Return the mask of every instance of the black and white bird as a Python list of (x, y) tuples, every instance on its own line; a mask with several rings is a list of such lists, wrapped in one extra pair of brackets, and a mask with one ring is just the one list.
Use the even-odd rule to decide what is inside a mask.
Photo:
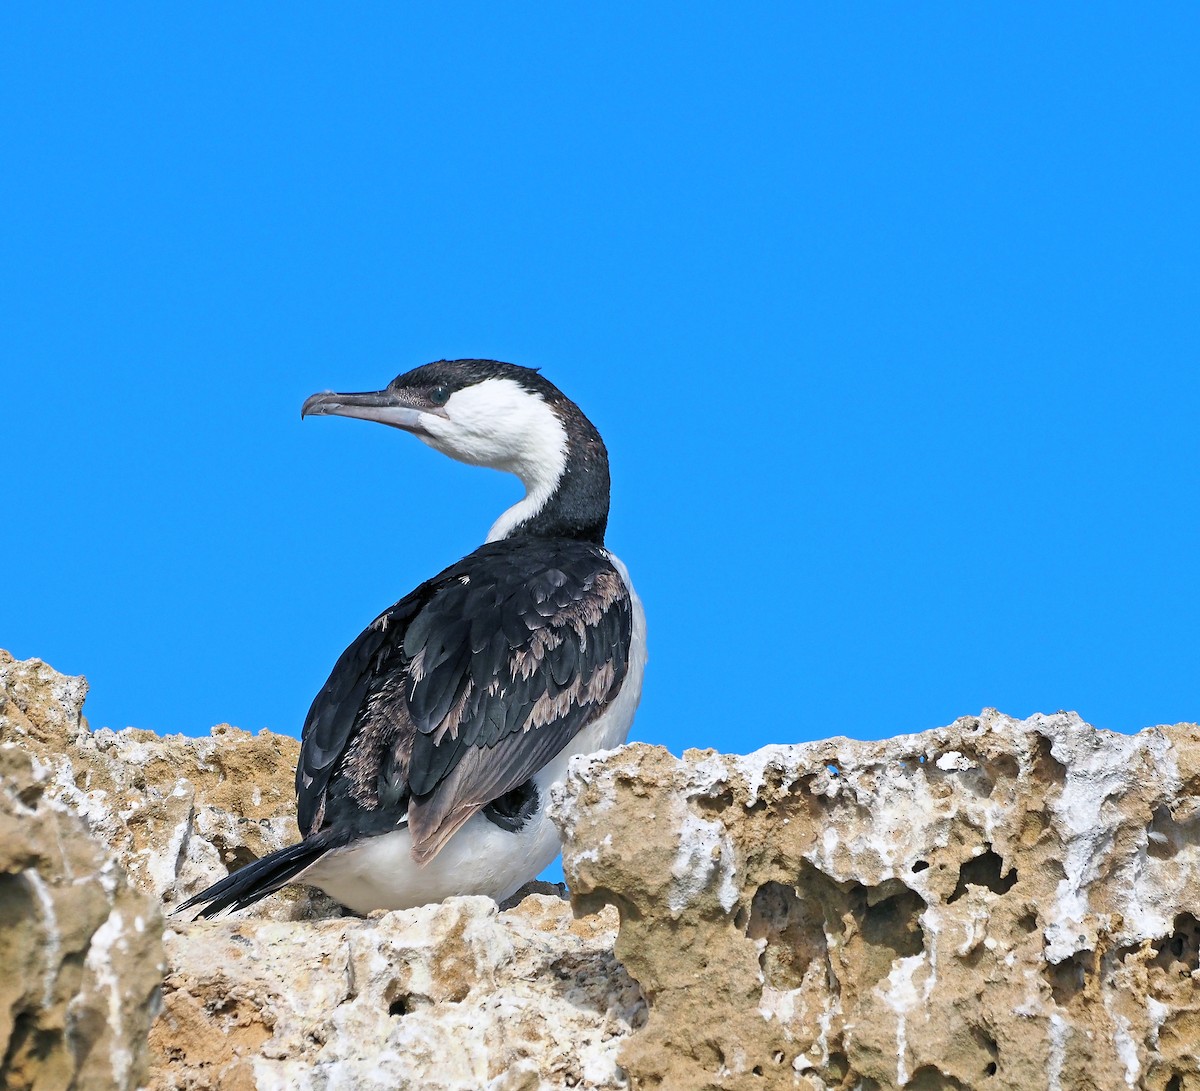
[(356, 912), (417, 906), (461, 893), (508, 897), (551, 862), (561, 845), (545, 810), (551, 783), (563, 779), (570, 758), (624, 743), (640, 698), (646, 656), (644, 612), (623, 564), (604, 547), (611, 484), (606, 448), (597, 430), (574, 403), (535, 370), (497, 361), (468, 359), (430, 363), (401, 375), (378, 393), (314, 394), (303, 405), (302, 416), (335, 415), (383, 423), (411, 433), (453, 459), (515, 473), (527, 494), (495, 522), (484, 544), (382, 612), (342, 654), (307, 714), (296, 776), (301, 841), (241, 868), (179, 907), (203, 905), (202, 916), (244, 907), (292, 881), (317, 886)]

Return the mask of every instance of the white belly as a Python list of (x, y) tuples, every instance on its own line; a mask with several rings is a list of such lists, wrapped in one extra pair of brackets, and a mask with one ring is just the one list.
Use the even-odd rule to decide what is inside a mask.
[(646, 631), (644, 611), (623, 563), (609, 555), (629, 589), (633, 608), (631, 646), (627, 673), (618, 696), (599, 718), (581, 732), (533, 777), (540, 798), (535, 814), (514, 833), (500, 828), (481, 813), (474, 815), (430, 862), (421, 867), (413, 860), (407, 828), (373, 837), (322, 857), (295, 880), (317, 886), (356, 912), (414, 907), (458, 895), (488, 895), (501, 902), (550, 864), (561, 849), (557, 829), (544, 813), (551, 783), (563, 781), (571, 757), (620, 746), (626, 740), (641, 694), (646, 658)]

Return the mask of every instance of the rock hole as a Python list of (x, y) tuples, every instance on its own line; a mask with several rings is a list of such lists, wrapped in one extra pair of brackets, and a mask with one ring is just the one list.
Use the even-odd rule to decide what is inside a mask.
[(1153, 811), (1150, 825), (1147, 832), (1147, 855), (1155, 859), (1173, 859), (1183, 848), (1200, 844), (1200, 819), (1195, 818), (1181, 822), (1176, 820), (1167, 806), (1161, 805)]
[(1052, 754), (1053, 741), (1045, 736), (1039, 736), (1031, 754), (1031, 764), (1034, 783), (1045, 786), (1056, 785), (1060, 787), (1066, 783), (1066, 768)]
[(1177, 974), (1186, 977), (1200, 969), (1200, 922), (1191, 912), (1183, 912), (1175, 917), (1172, 934), (1165, 938), (1155, 950), (1154, 964), (1169, 974)]
[(752, 1074), (759, 1077), (763, 1076), (763, 1069), (761, 1065), (757, 1065), (752, 1068)]
[(970, 970), (974, 970), (980, 966), (986, 956), (991, 955), (985, 944), (979, 943), (972, 946), (965, 955), (960, 955), (961, 965)]
[(600, 886), (587, 893), (577, 893), (573, 899), (576, 912), (581, 916), (602, 912), (606, 906), (610, 904), (616, 907), (622, 926), (628, 921), (637, 922), (642, 919), (642, 911), (636, 903), (623, 895), (609, 888)]
[(866, 991), (889, 974), (896, 959), (922, 953), (925, 939), (919, 920), (927, 905), (918, 893), (895, 878), (870, 888), (854, 882), (837, 882), (805, 861), (792, 885), (765, 883), (753, 900), (749, 937), (767, 941), (761, 960), (764, 982), (782, 990), (799, 987), (802, 982), (839, 992), (842, 986), (830, 961), (827, 934), (852, 948), (858, 965), (856, 991)]
[(840, 776), (840, 771), (839, 766), (835, 763), (827, 763), (826, 768), (831, 777), (836, 777)]
[(718, 813), (728, 810), (733, 804), (733, 796), (731, 791), (725, 790), (715, 795), (694, 797), (690, 802), (700, 811), (710, 813)]
[[(902, 886), (900, 892), (872, 903), (872, 892), (868, 891), (862, 919), (862, 935), (867, 942), (875, 946), (886, 946), (894, 952), (894, 957), (908, 957), (921, 953), (924, 948), (924, 934), (917, 917), (927, 908), (924, 900), (914, 891)], [(876, 893), (882, 888), (875, 888)]]
[[(85, 972), (86, 952), (81, 950), (66, 953), (62, 956), (58, 974), (59, 987), (63, 989), (66, 994), (73, 995), (78, 991)], [(161, 1003), (161, 987), (156, 1001)], [(0, 1067), (0, 1073), (5, 1070)]]
[(990, 763), (994, 774), (993, 778), (994, 784), (998, 784), (1002, 781), (1015, 781), (1019, 775), (1019, 765), (1015, 757), (1009, 754), (1003, 754)]
[(22, 1060), (27, 1062), (30, 1057), (35, 1057), (40, 1061), (44, 1061), (52, 1051), (45, 1047), (46, 1043), (39, 1043), (35, 1016), (32, 1012), (25, 1010), (19, 1013), (13, 1022), (7, 1049), (0, 1072), (7, 1073), (18, 1071), (22, 1066)]
[(235, 848), (225, 854), (225, 860), (231, 872), (258, 861), (257, 855), (248, 848), (243, 845)]
[(987, 1059), (983, 1066), (983, 1074), (989, 1077), (995, 1075), (998, 1069), (999, 1047), (995, 1038), (989, 1032), (977, 1027), (972, 1029), (972, 1035), (976, 1043)]
[(1165, 1091), (1182, 1091), (1182, 1076), (1178, 1073), (1173, 1073), (1165, 1088)]
[(845, 1053), (838, 1051), (830, 1052), (825, 1068), (828, 1075), (827, 1082), (834, 1086), (839, 1086), (844, 1082), (849, 1071), (849, 1062), (848, 1057)]
[(1072, 1000), (1084, 990), (1090, 963), (1093, 959), (1093, 952), (1085, 949), (1070, 956), (1059, 963), (1048, 965), (1046, 971), (1055, 1003), (1060, 1007), (1065, 1008), (1069, 1006)]
[(778, 1065), (783, 1063), (785, 1058), (784, 1051), (778, 1050), (773, 1053), (772, 1061)]
[(968, 886), (984, 887), (999, 895), (1005, 895), (1017, 881), (1018, 875), (1015, 868), (1011, 868), (1005, 876), (1003, 872), (1003, 859), (988, 846), (984, 853), (964, 863), (960, 869), (958, 884), (947, 901), (952, 904), (965, 894)]
[(30, 809), (35, 809), (44, 794), (43, 790), (44, 786), (42, 782), (34, 782), (18, 789), (16, 793), (18, 799), (22, 804)]
[(766, 882), (755, 892), (745, 933), (752, 940), (766, 941), (759, 959), (766, 985), (784, 991), (800, 987), (810, 966), (818, 959), (822, 970), (826, 964), (827, 952), (823, 911), (818, 903), (798, 897), (795, 888), (776, 882)]
[(410, 1013), (415, 1007), (410, 996), (406, 994), (401, 994), (389, 1002), (388, 1009), (389, 1016), (398, 1017), (402, 1017)]
[(258, 857), (244, 844), (232, 845), (221, 835), (212, 837), (212, 843), (230, 873), (257, 861)]
[(919, 873), (929, 868), (929, 864), (928, 861), (922, 860), (918, 860), (912, 864), (911, 871), (914, 873)]

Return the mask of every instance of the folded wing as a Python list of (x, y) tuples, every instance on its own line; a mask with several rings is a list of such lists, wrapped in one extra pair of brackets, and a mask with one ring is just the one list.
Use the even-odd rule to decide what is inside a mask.
[(297, 782), (301, 830), (307, 837), (328, 826), (346, 824), (371, 832), (407, 821), (417, 860), (430, 860), (462, 824), (493, 800), (526, 782), (599, 714), (618, 693), (626, 675), (632, 624), (628, 589), (602, 548), (581, 542), (532, 540), (487, 544), (424, 585), (377, 618), (344, 653), (312, 707), (305, 725)]

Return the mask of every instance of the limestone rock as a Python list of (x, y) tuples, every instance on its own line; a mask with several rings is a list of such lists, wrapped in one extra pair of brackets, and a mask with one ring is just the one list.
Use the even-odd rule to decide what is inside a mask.
[[(547, 884), (530, 884), (537, 892), (500, 911), (489, 898), (464, 898), (416, 910), (353, 919), (317, 891), (277, 895), (234, 917), (213, 921), (167, 920), (161, 1011), (152, 1029), (149, 1086), (154, 1091), (173, 1089), (411, 1088), (426, 1091), (525, 1091), (545, 1087), (577, 1087), (589, 1091), (629, 1086), (614, 1059), (619, 1042), (646, 1017), (641, 993), (613, 957), (615, 912), (574, 920), (569, 905)], [(43, 796), (83, 816), (94, 834), (112, 846), (131, 879), (167, 908), (239, 865), (295, 839), (293, 777), (298, 743), (265, 731), (256, 736), (222, 725), (204, 740), (134, 730), (91, 732), (81, 714), (87, 682), (61, 675), (37, 659), (19, 663), (0, 651), (0, 738), (21, 748), (41, 770)], [(144, 962), (156, 983), (162, 967), (152, 958)], [(90, 844), (78, 828), (69, 843)]]
[(175, 923), (165, 936), (171, 968), (164, 985), (164, 1008), (151, 1037), (156, 1060), (152, 1091), (192, 1089), (344, 1089), (348, 1091), (533, 1091), (540, 1088), (614, 1089), (628, 1087), (615, 1059), (619, 1041), (645, 1018), (640, 991), (612, 956), (616, 917), (613, 911), (574, 922), (568, 904), (557, 897), (534, 894), (506, 913), (485, 897), (450, 898), (445, 904), (354, 919), (296, 922), (247, 920)]
[(141, 1086), (147, 1069), (147, 1032), (154, 1014), (162, 971), (161, 918), (153, 901), (131, 889), (113, 855), (97, 844), (79, 818), (55, 807), (47, 796), (45, 771), (30, 754), (11, 744), (0, 744), (0, 1084), (11, 1091), (128, 1090)]
[(555, 817), (565, 835), (564, 867), (579, 912), (614, 904), (621, 914), (616, 956), (640, 984), (650, 1005), (647, 1025), (627, 1039), (619, 1055), (634, 1088), (693, 1089), (1053, 1089), (1186, 1091), (1200, 1087), (1200, 730), (1188, 723), (1125, 736), (1094, 730), (1071, 713), (1017, 721), (990, 710), (942, 729), (880, 742), (829, 741), (799, 746), (772, 746), (743, 758), (689, 750), (682, 760), (644, 744), (576, 761), (555, 800)]
[[(1124, 736), (1095, 731), (1072, 713), (1016, 721), (991, 711), (923, 734), (867, 743), (844, 739), (769, 748), (744, 757), (636, 746), (575, 761), (553, 801), (575, 913), (553, 894), (533, 895), (504, 910), (479, 897), (363, 919), (346, 916), (318, 893), (277, 896), (231, 919), (168, 923), (161, 1011), (151, 1033), (149, 1086), (153, 1091), (372, 1088), (460, 1091), (834, 1089), (850, 1091), (1200, 1090), (1200, 727), (1184, 724)], [(80, 714), (86, 683), (0, 655), (0, 955), (14, 971), (0, 980), (0, 1028), (11, 1087), (55, 1087), (79, 1086), (135, 1086), (143, 1065), (143, 1045), (117, 1043), (145, 1027), (158, 956), (156, 914), (135, 909), (121, 872), (166, 908), (242, 863), (293, 840), (295, 739), (219, 726), (206, 740), (88, 729)], [(114, 854), (100, 851), (58, 807), (77, 811)]]
[[(0, 649), (0, 741), (17, 743), (49, 771), (46, 794), (83, 816), (94, 833), (113, 849), (136, 887), (154, 896), (166, 911), (236, 868), (299, 839), (295, 816), (294, 774), (299, 740), (265, 730), (255, 735), (224, 723), (213, 728), (209, 737), (162, 736), (136, 728), (90, 730), (81, 712), (88, 688), (85, 678), (61, 675), (39, 660), (18, 661)], [(268, 898), (256, 915), (284, 919), (326, 916), (339, 911), (333, 902), (316, 890), (293, 889)]]

